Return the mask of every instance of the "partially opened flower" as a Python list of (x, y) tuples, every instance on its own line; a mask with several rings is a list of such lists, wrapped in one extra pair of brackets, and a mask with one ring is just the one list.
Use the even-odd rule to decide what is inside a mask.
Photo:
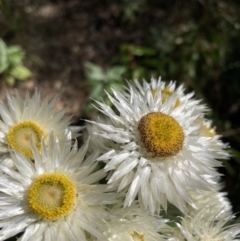
[(230, 215), (224, 218), (217, 220), (216, 219), (219, 215), (220, 210), (212, 214), (211, 207), (210, 207), (206, 207), (198, 212), (196, 215), (192, 217), (188, 216), (182, 219), (181, 224), (178, 224), (179, 229), (185, 239), (174, 239), (177, 241), (185, 241), (183, 240), (190, 241), (230, 241), (239, 240), (240, 236), (240, 224), (234, 224), (230, 225), (227, 223), (233, 221), (233, 216)]
[(64, 117), (65, 109), (58, 112), (55, 108), (56, 98), (50, 102), (46, 99), (42, 101), (40, 94), (36, 91), (31, 98), (27, 92), (26, 98), (22, 99), (17, 92), (16, 97), (7, 95), (8, 100), (7, 105), (0, 101), (0, 115), (2, 119), (0, 122), (0, 153), (9, 153), (11, 149), (20, 152), (26, 156), (32, 158), (31, 143), (32, 142), (40, 152), (41, 148), (41, 138), (44, 138), (46, 143), (48, 142), (48, 137), (52, 129), (60, 142), (64, 138), (67, 132), (69, 139), (77, 137), (77, 132), (82, 128), (76, 127), (69, 127), (71, 117)]
[(197, 104), (198, 102), (187, 97), (182, 96), (177, 92), (172, 91), (168, 98), (163, 98), (161, 80), (152, 80), (150, 84), (145, 83), (144, 89), (141, 93), (134, 87), (130, 84), (128, 91), (124, 92), (113, 90), (114, 97), (108, 94), (109, 98), (117, 110), (116, 112), (104, 103), (98, 102), (101, 112), (110, 118), (112, 124), (105, 124), (94, 122), (101, 130), (96, 133), (102, 137), (115, 142), (115, 147), (98, 158), (106, 163), (105, 170), (110, 172), (109, 186), (117, 188), (121, 192), (127, 191), (125, 202), (125, 206), (130, 206), (133, 201), (137, 196), (142, 207), (148, 208), (153, 213), (160, 211), (160, 204), (166, 210), (168, 201), (187, 214), (187, 204), (194, 205), (187, 190), (211, 190), (215, 188), (211, 181), (220, 175), (215, 168), (222, 165), (216, 158), (226, 158), (226, 155), (222, 155), (222, 151), (214, 148), (215, 143), (208, 138), (200, 135), (200, 126), (194, 121), (199, 117), (204, 115), (205, 107)]
[(90, 234), (102, 240), (105, 226), (102, 220), (108, 213), (100, 207), (104, 204), (111, 204), (117, 201), (114, 194), (105, 193), (106, 185), (95, 184), (105, 176), (105, 172), (101, 170), (93, 172), (97, 164), (95, 160), (98, 156), (98, 152), (93, 153), (84, 161), (84, 157), (88, 147), (88, 143), (85, 143), (78, 151), (76, 145), (72, 147), (67, 140), (64, 146), (60, 146), (55, 137), (51, 135), (47, 147), (42, 140), (42, 150), (40, 154), (35, 146), (32, 150), (34, 162), (21, 153), (12, 154), (12, 158), (15, 163), (17, 170), (14, 170), (3, 165), (0, 165), (0, 169), (5, 173), (0, 176), (0, 229), (0, 240), (4, 240), (21, 232), (24, 234), (18, 240), (27, 241), (59, 240), (70, 241), (86, 240), (86, 234)]
[(142, 210), (134, 205), (129, 208), (123, 209), (117, 205), (111, 211), (112, 215), (112, 219), (106, 222), (107, 230), (108, 231), (104, 232), (105, 238), (106, 241), (154, 241), (161, 241), (165, 240), (165, 233), (171, 231), (171, 228), (165, 223), (169, 220), (164, 219), (159, 216), (152, 216), (147, 212)]

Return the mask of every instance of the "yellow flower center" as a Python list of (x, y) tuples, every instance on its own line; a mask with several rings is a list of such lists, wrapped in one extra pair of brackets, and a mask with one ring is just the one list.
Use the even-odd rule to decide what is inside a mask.
[(138, 128), (140, 134), (140, 138), (144, 146), (148, 152), (152, 153), (153, 157), (167, 157), (174, 156), (182, 149), (184, 138), (184, 133), (182, 128), (176, 120), (170, 116), (167, 115), (160, 112), (152, 112), (142, 117), (139, 123)]
[(28, 193), (28, 204), (31, 210), (42, 218), (50, 220), (55, 220), (59, 218), (67, 215), (72, 209), (74, 205), (76, 191), (74, 185), (70, 179), (66, 175), (59, 173), (53, 173), (49, 174), (44, 174), (37, 177), (33, 182), (29, 188)]
[(12, 127), (9, 131), (7, 135), (7, 141), (9, 146), (15, 150), (31, 158), (33, 155), (31, 149), (31, 142), (36, 146), (39, 151), (41, 148), (41, 139), (44, 135), (44, 133), (42, 129), (32, 121), (25, 121), (17, 124)]
[(129, 232), (133, 240), (134, 241), (145, 241), (144, 234), (140, 234), (140, 233), (133, 231), (131, 231)]
[[(163, 88), (161, 91), (162, 97), (162, 104), (164, 104), (164, 103), (167, 99), (168, 98), (174, 93), (167, 88)], [(181, 103), (179, 99), (177, 99), (175, 103), (174, 108), (178, 107), (180, 104)], [(156, 93), (156, 89), (153, 89), (152, 92), (153, 97), (154, 97)]]

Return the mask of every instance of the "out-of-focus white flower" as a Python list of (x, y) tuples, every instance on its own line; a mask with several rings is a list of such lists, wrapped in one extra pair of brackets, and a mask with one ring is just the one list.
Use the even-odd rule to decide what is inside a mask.
[(211, 191), (207, 191), (197, 192), (191, 191), (190, 194), (191, 198), (193, 201), (196, 207), (196, 209), (191, 207), (189, 207), (190, 212), (189, 213), (190, 216), (192, 216), (199, 212), (199, 210), (209, 207), (209, 212), (206, 212), (207, 215), (212, 214), (218, 214), (218, 216), (214, 216), (216, 220), (232, 215), (232, 206), (230, 202), (227, 197), (227, 193), (225, 192)]
[[(216, 217), (219, 217), (220, 210), (214, 213), (212, 212), (211, 207), (206, 207), (200, 211), (194, 216), (188, 216), (182, 219), (181, 224), (178, 224), (179, 229), (184, 237), (186, 241), (230, 241), (239, 240), (240, 236), (240, 224), (227, 225), (227, 223), (232, 221), (233, 217), (232, 215), (216, 220)], [(182, 239), (176, 239), (176, 241), (182, 241)]]
[(96, 159), (99, 153), (95, 152), (84, 161), (84, 157), (88, 147), (88, 143), (84, 144), (78, 151), (76, 143), (73, 147), (66, 138), (65, 145), (61, 146), (54, 136), (50, 135), (47, 147), (42, 140), (41, 145), (41, 154), (34, 145), (32, 150), (34, 162), (24, 155), (20, 153), (12, 153), (11, 156), (16, 166), (16, 171), (4, 165), (0, 165), (0, 169), (5, 173), (0, 176), (0, 240), (5, 240), (19, 233), (24, 232), (18, 240), (27, 241), (61, 240), (70, 241), (86, 240), (86, 232), (102, 240), (105, 226), (102, 220), (108, 213), (99, 206), (105, 204), (110, 204), (117, 202), (115, 194), (105, 193), (106, 185), (96, 185), (98, 181), (105, 177), (106, 173), (102, 170), (93, 173), (97, 164)]
[(109, 99), (117, 110), (115, 111), (104, 103), (98, 102), (101, 112), (110, 118), (112, 124), (107, 124), (92, 122), (101, 129), (97, 134), (104, 138), (115, 142), (115, 147), (98, 158), (98, 160), (106, 162), (105, 170), (110, 172), (109, 187), (113, 188), (117, 188), (119, 192), (127, 192), (125, 200), (125, 206), (130, 206), (137, 195), (141, 206), (147, 208), (153, 213), (160, 211), (160, 204), (166, 210), (168, 201), (180, 209), (183, 213), (187, 213), (188, 209), (186, 204), (194, 205), (187, 190), (212, 190), (214, 187), (212, 180), (220, 176), (215, 167), (221, 166), (221, 163), (215, 159), (227, 158), (222, 154), (222, 150), (216, 150), (215, 145), (208, 137), (201, 136), (199, 132), (200, 126), (194, 121), (199, 117), (204, 115), (205, 107), (199, 104), (199, 101), (193, 100), (188, 96), (182, 95), (182, 87), (175, 90), (171, 83), (168, 87), (172, 93), (166, 98), (162, 90), (165, 85), (160, 79), (157, 81), (153, 79), (150, 84), (144, 82), (143, 89), (134, 87), (130, 84), (127, 92), (121, 92), (113, 90), (114, 97), (108, 94)]
[(132, 207), (123, 209), (118, 206), (112, 209), (112, 219), (106, 223), (107, 227), (107, 231), (104, 234), (107, 241), (156, 241), (160, 241), (165, 240), (165, 232), (171, 232), (171, 228), (165, 223), (169, 220), (164, 219), (159, 216), (152, 216), (147, 212), (141, 209), (134, 205)]
[[(9, 153), (11, 149), (20, 152), (26, 156), (32, 158), (31, 143), (35, 145), (40, 152), (41, 148), (41, 140), (43, 137), (47, 144), (49, 133), (53, 130), (59, 141), (65, 140), (66, 136), (70, 139), (77, 137), (77, 132), (82, 128), (78, 127), (69, 127), (71, 117), (64, 117), (65, 109), (58, 112), (55, 108), (56, 98), (49, 103), (48, 99), (42, 100), (40, 94), (36, 91), (31, 98), (27, 92), (25, 100), (21, 98), (17, 92), (15, 97), (13, 96), (7, 95), (7, 105), (0, 101), (0, 115), (2, 120), (0, 120), (0, 154), (5, 153)], [(4, 161), (2, 156), (2, 161)]]

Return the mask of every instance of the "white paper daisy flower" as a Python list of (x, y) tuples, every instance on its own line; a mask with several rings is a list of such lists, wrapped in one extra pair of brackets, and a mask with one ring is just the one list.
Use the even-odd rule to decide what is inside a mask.
[(64, 117), (65, 109), (58, 112), (55, 108), (56, 98), (49, 103), (48, 99), (42, 100), (40, 95), (36, 90), (34, 94), (31, 98), (27, 92), (25, 100), (21, 98), (17, 92), (15, 97), (13, 96), (7, 95), (7, 105), (0, 101), (0, 116), (2, 120), (0, 120), (0, 153), (9, 153), (11, 149), (20, 152), (28, 157), (32, 157), (31, 147), (31, 141), (36, 146), (38, 150), (41, 150), (41, 138), (44, 138), (46, 143), (49, 135), (52, 129), (59, 140), (65, 139), (66, 132), (69, 139), (77, 137), (77, 132), (82, 128), (76, 127), (69, 127), (71, 117)]
[(104, 234), (106, 238), (106, 241), (157, 241), (161, 241), (165, 240), (165, 232), (171, 232), (171, 228), (165, 223), (169, 220), (164, 219), (159, 216), (152, 216), (147, 212), (142, 210), (134, 205), (132, 207), (124, 209), (118, 205), (113, 207), (111, 211), (112, 219), (107, 222), (107, 230)]
[[(98, 160), (106, 162), (105, 170), (110, 172), (110, 177), (108, 184), (112, 187), (116, 187), (120, 193), (126, 191), (125, 206), (130, 206), (137, 195), (141, 205), (148, 209), (153, 213), (160, 210), (160, 204), (166, 210), (168, 201), (180, 209), (183, 213), (187, 213), (187, 208), (186, 204), (194, 205), (189, 195), (188, 190), (210, 190), (214, 189), (212, 179), (220, 175), (214, 168), (222, 164), (215, 158), (224, 158), (221, 151), (215, 150), (214, 143), (206, 137), (200, 135), (199, 131), (200, 126), (194, 122), (200, 116), (204, 115), (205, 108), (188, 97), (180, 96), (178, 92), (174, 92), (167, 98), (163, 100), (161, 80), (152, 80), (150, 84), (144, 83), (144, 91), (140, 93), (135, 87), (129, 85), (128, 92), (121, 92), (113, 90), (114, 97), (108, 94), (108, 96), (117, 111), (115, 111), (104, 103), (97, 102), (100, 106), (99, 110), (110, 118), (112, 124), (93, 123), (102, 129), (97, 134), (102, 137), (114, 141), (118, 146), (102, 155)], [(180, 98), (179, 102), (176, 106), (176, 101)]]
[(185, 241), (183, 240), (190, 241), (235, 241), (239, 240), (240, 236), (240, 224), (234, 224), (230, 225), (227, 223), (233, 221), (234, 216), (228, 216), (219, 220), (216, 220), (215, 217), (218, 217), (221, 210), (219, 210), (213, 214), (211, 210), (211, 206), (203, 209), (199, 212), (193, 217), (188, 216), (188, 217), (183, 218), (181, 224), (177, 224), (184, 238), (185, 239), (176, 239), (176, 241)]
[(15, 163), (17, 171), (0, 164), (0, 168), (5, 174), (0, 176), (0, 229), (0, 240), (4, 240), (21, 232), (24, 234), (18, 240), (25, 241), (33, 241), (56, 240), (73, 241), (86, 240), (86, 232), (102, 240), (103, 236), (104, 226), (102, 219), (107, 213), (99, 206), (105, 204), (111, 204), (117, 201), (115, 197), (116, 194), (105, 193), (106, 185), (96, 185), (96, 183), (105, 176), (105, 172), (102, 170), (92, 173), (97, 164), (95, 160), (98, 156), (98, 152), (93, 153), (84, 161), (84, 157), (88, 147), (88, 143), (85, 143), (78, 151), (76, 145), (72, 147), (66, 140), (66, 145), (60, 146), (57, 140), (52, 134), (47, 147), (42, 140), (42, 150), (40, 154), (35, 146), (32, 150), (34, 159), (34, 163), (28, 158), (20, 153), (12, 154), (12, 158)]

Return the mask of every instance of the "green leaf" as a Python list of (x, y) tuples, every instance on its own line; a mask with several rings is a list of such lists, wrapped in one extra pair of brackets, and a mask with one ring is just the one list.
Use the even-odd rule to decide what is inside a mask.
[(14, 45), (10, 47), (7, 50), (8, 60), (10, 65), (17, 65), (21, 64), (25, 56), (25, 54), (23, 50), (20, 46)]
[(85, 114), (89, 114), (91, 111), (95, 111), (95, 109), (93, 105), (89, 103), (84, 107), (84, 112)]
[(123, 66), (116, 66), (111, 68), (106, 72), (107, 81), (108, 80), (109, 81), (121, 81), (122, 79), (123, 74), (126, 73), (126, 68)]
[(122, 54), (126, 54), (130, 53), (136, 56), (151, 56), (156, 54), (158, 52), (155, 49), (147, 47), (142, 46), (138, 46), (130, 44), (124, 44), (120, 46), (120, 51)]
[(105, 78), (106, 78), (106, 74), (105, 74), (103, 69), (100, 67), (96, 65), (89, 62), (85, 62), (84, 65), (86, 69), (86, 77), (87, 77), (89, 81), (100, 81), (104, 82)]
[(139, 46), (135, 46), (134, 50), (134, 54), (137, 56), (151, 56), (156, 54), (156, 50), (151, 48)]
[(9, 54), (15, 54), (21, 52), (23, 52), (23, 50), (21, 46), (17, 45), (12, 45), (8, 47), (7, 52)]
[(12, 76), (7, 76), (6, 79), (6, 81), (9, 86), (13, 86), (15, 83), (15, 78)]
[(122, 82), (116, 82), (112, 84), (111, 87), (113, 87), (113, 88), (118, 90), (122, 90), (124, 86), (124, 83)]
[(18, 65), (18, 66), (13, 67), (9, 72), (10, 75), (19, 80), (23, 81), (30, 77), (31, 75), (31, 71), (27, 68), (22, 65)]
[(1, 38), (0, 41), (0, 74), (4, 72), (8, 67), (9, 65), (7, 57), (7, 47), (3, 40)]
[(138, 67), (134, 70), (133, 71), (132, 75), (133, 73), (133, 79), (139, 79), (144, 78), (145, 74), (145, 69), (142, 67)]
[(104, 90), (103, 92), (103, 85), (101, 83), (97, 82), (92, 89), (91, 93), (90, 94), (91, 97), (96, 100), (99, 100), (103, 94)]

